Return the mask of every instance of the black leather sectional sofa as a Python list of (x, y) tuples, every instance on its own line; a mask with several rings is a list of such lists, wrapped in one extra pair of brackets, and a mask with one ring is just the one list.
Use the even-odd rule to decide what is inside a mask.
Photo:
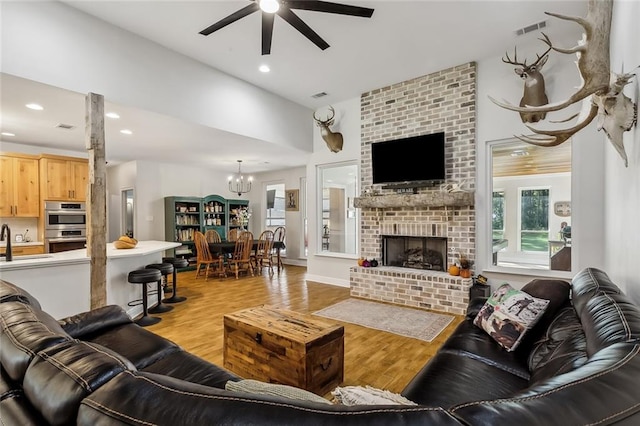
[(572, 280), (571, 301), (555, 306), (517, 351), (507, 352), (498, 346), (490, 336), (472, 323), (484, 300), (472, 300), (467, 318), (402, 393), (420, 405), (352, 406), (330, 405), (270, 396), (262, 396), (224, 390), (225, 382), (240, 379), (226, 370), (193, 356), (173, 343), (138, 326), (118, 307), (110, 306), (57, 321), (42, 310), (37, 300), (16, 285), (0, 281), (0, 353), (1, 369), (0, 392), (0, 425), (227, 425), (231, 424), (396, 425), (414, 424), (471, 425), (640, 425), (640, 309), (611, 282), (605, 273), (596, 269), (584, 269)]

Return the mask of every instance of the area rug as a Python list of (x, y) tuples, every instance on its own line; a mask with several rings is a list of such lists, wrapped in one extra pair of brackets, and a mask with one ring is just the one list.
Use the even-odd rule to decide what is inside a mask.
[(422, 310), (395, 306), (387, 304), (351, 298), (350, 298), (313, 313), (320, 316), (363, 326), (421, 340), (430, 342), (450, 324), (454, 317), (450, 315), (433, 313)]

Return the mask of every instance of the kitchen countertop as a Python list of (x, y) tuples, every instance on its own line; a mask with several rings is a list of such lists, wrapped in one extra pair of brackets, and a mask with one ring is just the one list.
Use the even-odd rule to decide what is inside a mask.
[[(6, 262), (4, 257), (0, 259), (0, 272), (5, 270), (30, 269), (83, 263), (87, 263), (91, 260), (87, 255), (87, 249), (80, 249), (56, 253), (20, 256), (14, 256), (12, 262)], [(112, 243), (107, 243), (107, 259), (113, 259), (141, 256), (164, 251), (180, 246), (181, 243), (161, 241), (139, 241), (136, 247), (131, 249), (116, 249)]]

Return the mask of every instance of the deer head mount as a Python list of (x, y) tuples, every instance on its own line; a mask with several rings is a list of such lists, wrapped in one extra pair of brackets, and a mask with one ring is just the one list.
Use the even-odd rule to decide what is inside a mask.
[(623, 132), (632, 128), (637, 121), (637, 105), (622, 93), (622, 88), (629, 82), (633, 74), (612, 74), (610, 68), (610, 35), (613, 0), (589, 0), (586, 18), (574, 17), (546, 12), (550, 16), (578, 23), (585, 31), (582, 38), (575, 47), (566, 49), (553, 46), (549, 38), (544, 34), (542, 40), (554, 51), (565, 54), (576, 54), (578, 68), (583, 80), (579, 89), (566, 100), (542, 106), (516, 106), (506, 101), (498, 101), (490, 97), (493, 102), (504, 108), (522, 113), (543, 113), (559, 111), (577, 102), (584, 101), (583, 112), (561, 121), (565, 122), (578, 117), (575, 125), (566, 129), (554, 130), (542, 130), (526, 125), (530, 130), (540, 136), (517, 136), (523, 141), (540, 146), (553, 146), (561, 144), (590, 123), (595, 117), (600, 117), (598, 130), (603, 129), (608, 138), (622, 158), (627, 167), (628, 162), (623, 143)]
[[(518, 62), (517, 55), (517, 49), (514, 49), (514, 57), (513, 61), (506, 52), (506, 59), (502, 58), (503, 62), (517, 66), (514, 71), (524, 82), (524, 93), (519, 105), (520, 107), (531, 106), (539, 106), (548, 104), (548, 99), (545, 90), (545, 84), (543, 75), (541, 73), (542, 68), (548, 59), (548, 54), (551, 49), (551, 46), (541, 55), (537, 55), (537, 60), (529, 66), (526, 60), (523, 62)], [(520, 112), (520, 116), (523, 123), (533, 122), (534, 123), (544, 119), (547, 112)]]
[(341, 133), (330, 131), (332, 130), (328, 127), (334, 124), (335, 111), (334, 108), (330, 106), (329, 108), (330, 114), (325, 120), (319, 119), (314, 111), (313, 116), (314, 120), (321, 130), (321, 136), (327, 145), (331, 152), (338, 152), (342, 150), (343, 144), (343, 136)]

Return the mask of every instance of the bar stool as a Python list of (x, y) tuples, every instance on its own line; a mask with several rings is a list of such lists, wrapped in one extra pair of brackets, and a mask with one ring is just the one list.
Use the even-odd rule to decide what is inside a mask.
[(151, 269), (155, 269), (159, 270), (162, 276), (161, 278), (157, 283), (158, 304), (155, 306), (149, 309), (149, 313), (162, 313), (167, 312), (173, 309), (173, 307), (166, 305), (162, 303), (162, 278), (163, 276), (166, 281), (169, 273), (173, 273), (174, 269), (172, 264), (163, 262), (163, 263), (154, 264), (150, 264), (145, 267)]
[(128, 303), (128, 306), (135, 306), (142, 303), (143, 307), (143, 316), (136, 321), (137, 324), (144, 327), (155, 324), (161, 321), (161, 318), (148, 316), (147, 285), (148, 283), (157, 282), (162, 279), (162, 273), (157, 269), (141, 269), (132, 271), (128, 275), (128, 282), (134, 284), (142, 284), (142, 300), (136, 300)]
[(185, 301), (187, 298), (183, 296), (177, 296), (177, 269), (187, 267), (189, 264), (187, 260), (183, 258), (169, 257), (163, 257), (162, 260), (163, 263), (168, 263), (172, 264), (173, 268), (173, 279), (172, 283), (173, 291), (172, 296), (163, 300), (164, 303), (177, 303)]

